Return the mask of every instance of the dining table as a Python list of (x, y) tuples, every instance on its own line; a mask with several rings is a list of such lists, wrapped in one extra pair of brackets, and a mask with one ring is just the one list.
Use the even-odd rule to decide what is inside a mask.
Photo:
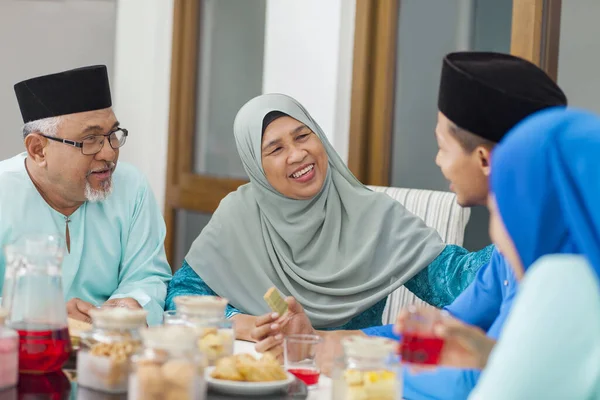
[[(109, 394), (87, 389), (77, 385), (76, 361), (76, 352), (64, 366), (62, 371), (41, 375), (19, 375), (19, 382), (17, 386), (0, 391), (0, 400), (123, 400), (127, 400), (127, 394)], [(331, 379), (322, 374), (317, 387), (309, 389), (299, 380), (294, 381), (286, 391), (276, 395), (260, 396), (260, 400), (327, 400), (332, 398), (331, 391)], [(257, 355), (253, 343), (237, 340), (234, 345), (234, 354), (240, 354), (245, 353)], [(217, 393), (209, 389), (206, 400), (259, 399), (255, 396), (234, 396)]]

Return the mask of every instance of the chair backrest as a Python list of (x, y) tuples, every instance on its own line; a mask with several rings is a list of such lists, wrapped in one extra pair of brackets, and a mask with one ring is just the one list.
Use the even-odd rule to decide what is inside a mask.
[[(456, 201), (455, 193), (427, 190), (369, 186), (373, 191), (385, 193), (402, 204), (408, 211), (423, 219), (426, 225), (437, 230), (444, 242), (450, 244), (462, 245), (464, 240), (464, 232), (470, 216), (470, 209), (459, 206)], [(393, 323), (399, 310), (411, 304), (422, 305), (426, 304), (402, 285), (388, 297), (382, 320), (384, 324)]]

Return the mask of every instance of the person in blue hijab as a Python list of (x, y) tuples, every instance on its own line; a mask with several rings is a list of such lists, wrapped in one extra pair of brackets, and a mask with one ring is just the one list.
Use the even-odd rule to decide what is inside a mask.
[(521, 283), (515, 302), (499, 341), (495, 346), (480, 330), (449, 319), (436, 332), (446, 339), (441, 362), (452, 365), (463, 365), (468, 360), (476, 360), (472, 368), (486, 368), (470, 399), (600, 399), (600, 163), (600, 117), (587, 111), (567, 109), (551, 109), (532, 116), (516, 127), (494, 151), (492, 165), (490, 207), (490, 231), (493, 241), (509, 261)]

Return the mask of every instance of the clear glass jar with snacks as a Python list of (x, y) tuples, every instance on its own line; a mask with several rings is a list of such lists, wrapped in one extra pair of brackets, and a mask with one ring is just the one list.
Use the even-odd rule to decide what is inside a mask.
[(213, 366), (218, 359), (229, 356), (233, 354), (235, 337), (233, 321), (225, 318), (225, 308), (228, 302), (227, 300), (219, 297), (209, 296), (179, 296), (174, 299), (176, 310), (181, 322), (197, 329), (199, 337), (198, 342), (198, 347), (201, 352), (205, 354), (209, 365)]
[(16, 386), (18, 379), (18, 362), (19, 336), (17, 332), (5, 326), (5, 321), (8, 315), (8, 310), (6, 309), (0, 308), (0, 390)]
[(332, 372), (332, 400), (396, 400), (402, 398), (402, 378), (400, 360), (396, 353), (397, 343), (389, 339), (371, 337), (355, 336), (342, 340), (344, 355), (336, 360)]
[(142, 341), (139, 330), (146, 327), (146, 321), (147, 311), (142, 309), (134, 310), (121, 307), (102, 307), (90, 310), (90, 315), (92, 319), (92, 329), (81, 334), (80, 347), (77, 358), (77, 369), (78, 385), (88, 388), (109, 393), (123, 393), (127, 392), (130, 363), (130, 357), (140, 349)]
[(196, 329), (182, 325), (169, 325), (149, 328), (141, 332), (143, 339), (143, 350), (132, 357), (132, 367), (129, 380), (128, 400), (204, 400), (206, 396), (206, 382), (204, 376), (206, 360), (197, 347), (198, 334)]

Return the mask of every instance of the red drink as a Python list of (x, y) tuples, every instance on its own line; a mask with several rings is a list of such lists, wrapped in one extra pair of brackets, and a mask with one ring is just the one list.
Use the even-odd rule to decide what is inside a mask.
[(303, 369), (300, 368), (296, 369), (288, 369), (288, 371), (304, 382), (306, 385), (311, 386), (315, 385), (319, 382), (320, 373), (318, 370), (312, 369)]
[(444, 343), (443, 339), (431, 336), (426, 336), (421, 334), (411, 333), (404, 333), (400, 342), (399, 351), (403, 362), (417, 364), (437, 365), (439, 362), (442, 348)]
[(69, 357), (72, 348), (68, 330), (65, 326), (59, 327), (45, 324), (15, 324), (11, 326), (19, 333), (19, 372), (25, 374), (43, 374), (60, 370)]

